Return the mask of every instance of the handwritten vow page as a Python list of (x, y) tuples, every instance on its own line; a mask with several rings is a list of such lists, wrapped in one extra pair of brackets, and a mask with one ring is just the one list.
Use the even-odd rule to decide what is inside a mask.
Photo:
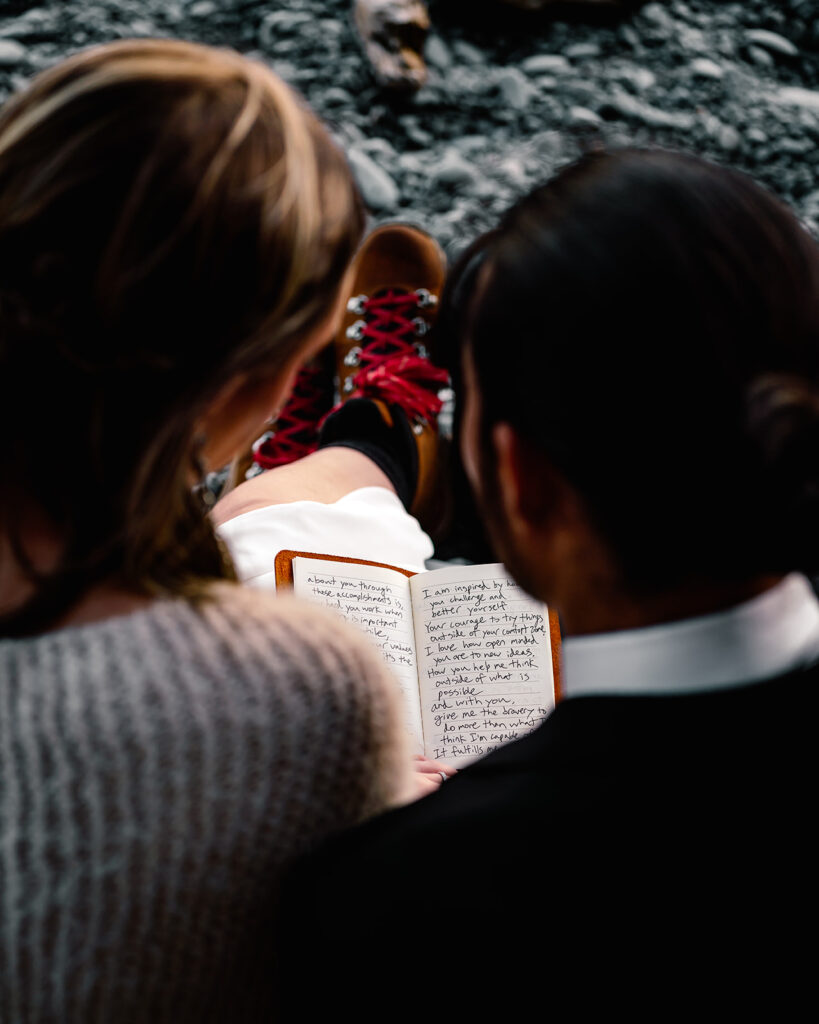
[(405, 699), (405, 725), (417, 753), (422, 753), (424, 748), (413, 627), (413, 617), (408, 577), (398, 572), (378, 567), (315, 559), (293, 558), (294, 590), (301, 596), (335, 610), (370, 636), (393, 671)]
[(369, 635), (392, 670), (404, 697), (406, 728), (417, 751), (454, 765), (464, 765), (534, 729), (554, 707), (554, 677), (547, 608), (524, 593), (508, 575), (503, 565), (472, 565), (417, 574), (411, 578), (393, 569), (308, 557), (295, 557), (292, 562), (295, 593), (336, 611)]
[(415, 576), (411, 581), (414, 609), (416, 648), (426, 750), (429, 757), (458, 765), (466, 764), (502, 744), (522, 736), (541, 722), (554, 707), (554, 681), (547, 611), (544, 606), (527, 595), (508, 575), (503, 565), (482, 565), (440, 570)]

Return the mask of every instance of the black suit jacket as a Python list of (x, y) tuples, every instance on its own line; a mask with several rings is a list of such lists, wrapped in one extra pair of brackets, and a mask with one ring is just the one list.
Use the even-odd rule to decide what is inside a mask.
[(812, 989), (815, 917), (816, 728), (819, 669), (813, 667), (777, 679), (702, 695), (566, 699), (539, 729), (465, 769), (432, 796), (382, 816), (330, 842), (296, 870), (285, 887), (280, 967), (284, 1018), (306, 1020), (334, 1016), (343, 1006), (359, 1020), (420, 1020), (528, 1019), (521, 1009), (535, 996), (566, 1018), (607, 1019), (615, 1012), (663, 1020), (683, 1011), (700, 1019), (729, 1006), (731, 1019), (773, 997), (779, 1018), (791, 997), (815, 1001)]

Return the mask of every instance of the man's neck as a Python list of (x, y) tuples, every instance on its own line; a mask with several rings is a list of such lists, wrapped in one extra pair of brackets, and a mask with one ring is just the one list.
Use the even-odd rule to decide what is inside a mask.
[(766, 575), (742, 582), (720, 583), (695, 583), (647, 596), (630, 594), (613, 585), (607, 586), (598, 580), (593, 586), (574, 585), (555, 603), (560, 613), (565, 635), (578, 636), (640, 628), (720, 612), (754, 598), (777, 584), (783, 577), (779, 575)]

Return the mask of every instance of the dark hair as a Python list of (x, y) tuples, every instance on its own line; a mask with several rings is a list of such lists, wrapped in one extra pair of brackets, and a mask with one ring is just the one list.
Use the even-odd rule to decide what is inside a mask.
[(76, 600), (88, 584), (113, 574), (122, 585), (144, 593), (197, 597), (213, 579), (232, 574), (209, 523), (190, 489), (197, 461), (196, 422), (228, 380), (276, 378), (334, 307), (338, 288), (364, 228), (361, 201), (344, 157), (303, 102), (268, 68), (231, 51), (168, 40), (140, 40), (92, 48), (45, 72), (0, 111), (0, 539), (7, 539), (24, 567), (20, 520), (34, 509), (45, 517), (66, 545), (59, 566), (36, 582), (35, 598), (22, 611), (0, 620), (4, 633), (37, 630)]
[(470, 347), (481, 392), (484, 471), (492, 475), (487, 441), (492, 425), (505, 420), (548, 458), (584, 499), (590, 517), (615, 555), (630, 586), (649, 590), (691, 578), (734, 579), (819, 566), (819, 249), (793, 213), (746, 176), (691, 156), (661, 151), (592, 152), (517, 203), (495, 229), (471, 246), (452, 270), (440, 321), (450, 340)]

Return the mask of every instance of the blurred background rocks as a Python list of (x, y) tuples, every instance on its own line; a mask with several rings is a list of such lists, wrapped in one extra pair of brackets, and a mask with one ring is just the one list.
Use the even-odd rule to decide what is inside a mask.
[(232, 47), (267, 62), (308, 98), (346, 149), (374, 220), (405, 219), (431, 229), (452, 256), (493, 221), (512, 199), (588, 148), (601, 145), (654, 144), (690, 150), (750, 172), (788, 201), (819, 235), (819, 0), (747, 0), (741, 4), (688, 0), (628, 4), (621, 12), (557, 5), (536, 13), (519, 11), (491, 0), (430, 0), (432, 27), (424, 52), (429, 71), (426, 85), (415, 95), (393, 96), (379, 88), (363, 55), (351, 19), (351, 0), (67, 0), (36, 4), (22, 0), (0, 0), (0, 100), (23, 86), (30, 76), (80, 47), (124, 37), (172, 36)]

